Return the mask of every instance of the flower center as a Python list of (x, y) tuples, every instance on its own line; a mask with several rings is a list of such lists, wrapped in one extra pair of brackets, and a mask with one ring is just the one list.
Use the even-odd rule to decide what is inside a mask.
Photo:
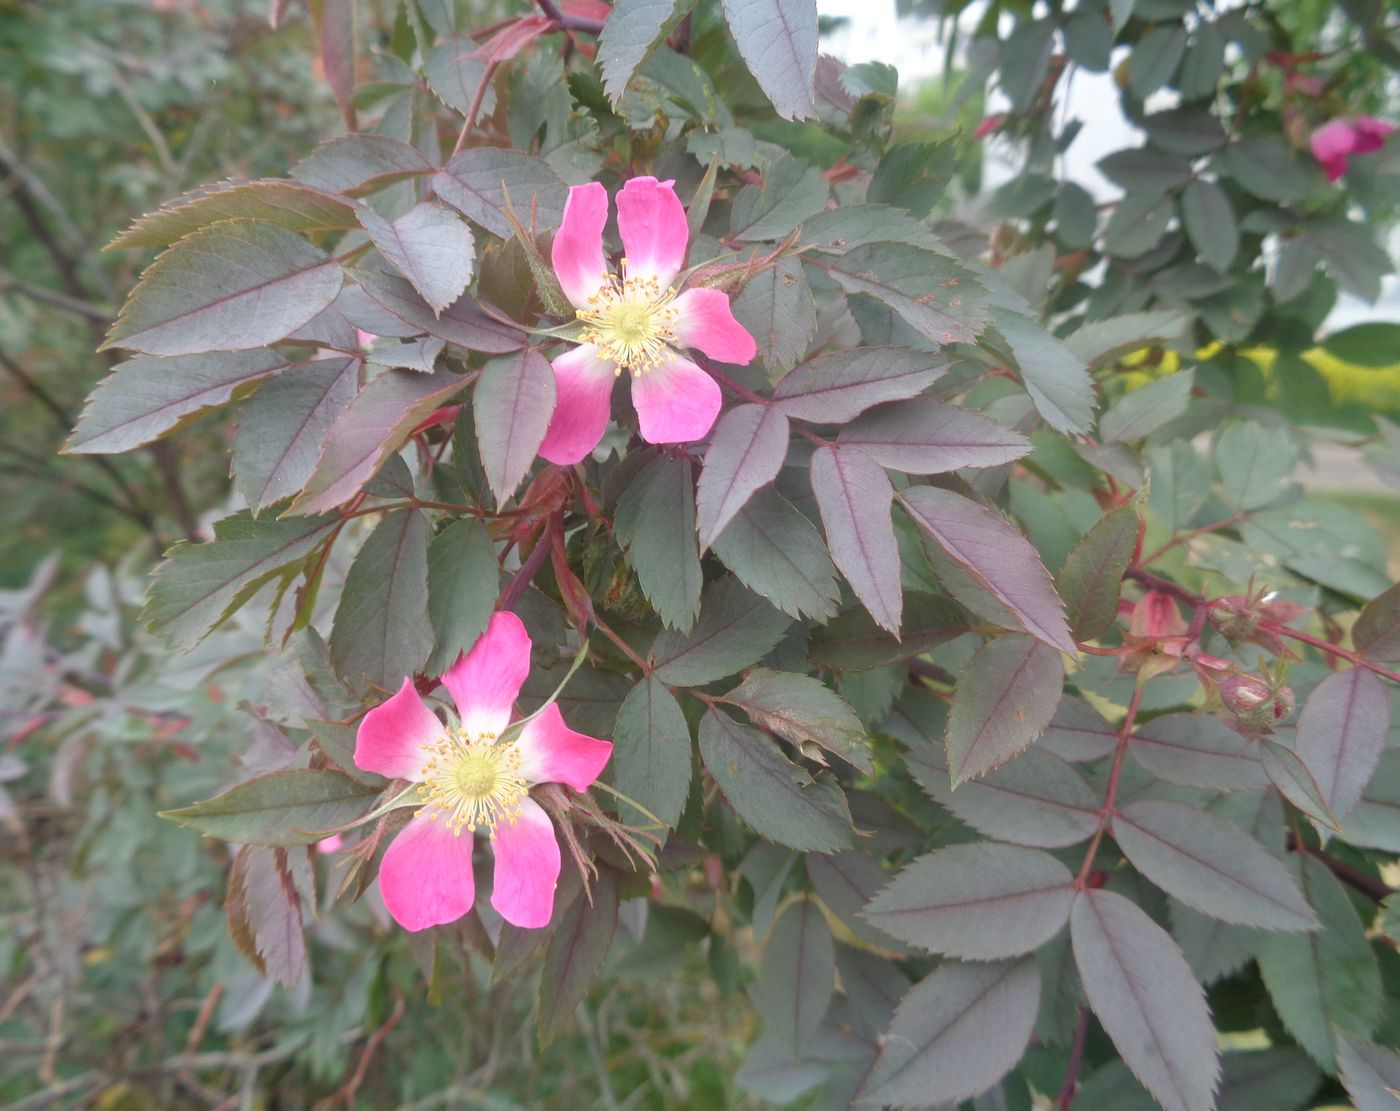
[(424, 804), (416, 813), (426, 813), (433, 820), (443, 820), (457, 836), (463, 828), (473, 832), (480, 826), (493, 835), (499, 822), (513, 823), (519, 815), (528, 788), (520, 775), (520, 752), (513, 743), (497, 744), (494, 735), (470, 737), (456, 729), (449, 729), (445, 739), (427, 746), (429, 756), (424, 767), (424, 780), (418, 788)]
[(612, 277), (590, 298), (586, 308), (578, 310), (576, 317), (590, 327), (582, 336), (583, 342), (595, 345), (601, 357), (616, 363), (618, 375), (625, 369), (638, 376), (654, 368), (666, 359), (669, 345), (676, 341), (675, 326), (677, 315), (673, 303), (676, 295), (673, 289), (662, 289), (656, 279), (627, 276), (627, 259), (623, 259), (623, 278)]

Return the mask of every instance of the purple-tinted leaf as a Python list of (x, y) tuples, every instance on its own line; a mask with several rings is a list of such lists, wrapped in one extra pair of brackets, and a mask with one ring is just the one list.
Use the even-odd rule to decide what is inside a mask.
[(1337, 1059), (1343, 1082), (1358, 1111), (1393, 1111), (1400, 1102), (1400, 1053), (1340, 1030), (1337, 1033)]
[(298, 769), (275, 772), (249, 779), (212, 799), (179, 809), (161, 812), (161, 816), (200, 833), (228, 841), (271, 846), (293, 846), (313, 843), (325, 835), (324, 831), (357, 819), (370, 809), (371, 801), (378, 792), (338, 772)]
[(356, 125), (355, 108), (354, 104), (356, 51), (356, 0), (321, 0), (313, 11), (319, 9), (319, 40), (322, 69), (347, 127), (353, 130)]
[(1302, 931), (1317, 929), (1317, 919), (1279, 861), (1267, 850), (1226, 821), (1184, 803), (1142, 799), (1122, 807), (1113, 818), (1112, 833), (1132, 865), (1151, 881), (1190, 907), (1224, 921), (1271, 930)]
[(903, 869), (865, 909), (865, 918), (889, 935), (931, 951), (963, 959), (982, 960), (1012, 957), (1033, 951), (1059, 932), (1068, 919), (1074, 896), (1071, 872), (1050, 854), (1037, 850), (985, 841), (951, 846), (921, 857)]
[(617, 926), (619, 897), (615, 876), (611, 869), (603, 867), (592, 882), (591, 897), (576, 897), (554, 931), (545, 954), (541, 974), (537, 1021), (537, 1031), (541, 1044), (547, 1045), (561, 1033), (573, 1016), (589, 985), (601, 969), (611, 947)]
[(958, 565), (1020, 620), (1027, 632), (1064, 653), (1078, 655), (1059, 599), (1048, 572), (1026, 538), (1000, 515), (972, 501), (942, 489), (920, 485), (901, 494), (900, 501), (917, 525)]
[(428, 55), (424, 63), (424, 74), (429, 88), (445, 105), (466, 117), (476, 102), (478, 119), (488, 117), (495, 109), (496, 99), (487, 60), (481, 56), (477, 43), (467, 35), (453, 35), (443, 39)]
[(1069, 762), (1080, 763), (1104, 758), (1115, 751), (1117, 740), (1117, 727), (1109, 724), (1098, 711), (1078, 697), (1067, 695), (1062, 700), (1050, 724), (1037, 747), (1051, 752)]
[(440, 198), (491, 233), (507, 239), (512, 233), (506, 214), (506, 197), (523, 224), (528, 228), (533, 212), (538, 230), (556, 228), (561, 220), (567, 187), (547, 162), (523, 152), (491, 147), (475, 147), (462, 151), (433, 177), (433, 190)]
[(725, 413), (714, 426), (697, 490), (697, 522), (701, 551), (707, 549), (755, 492), (775, 479), (785, 462), (789, 438), (788, 420), (780, 411), (761, 405), (750, 404), (739, 406)]
[(818, 20), (815, 0), (724, 0), (724, 13), (733, 37), (746, 64), (769, 99), (778, 115), (789, 120), (811, 116), (815, 112), (813, 85), (818, 49)]
[(1105, 890), (1087, 890), (1076, 899), (1071, 918), (1071, 934), (1076, 964), (1091, 1007), (1130, 1069), (1168, 1111), (1214, 1111), (1219, 1072), (1216, 1038), (1205, 996), (1174, 940), (1137, 906), (1119, 894)]
[[(808, 853), (805, 858), (807, 875), (817, 895), (831, 912), (855, 933), (884, 948), (894, 948), (903, 951), (901, 946), (871, 924), (863, 915), (864, 908), (890, 879), (889, 874), (871, 857), (856, 849), (832, 854)], [(898, 997), (889, 1003), (891, 1010)]]
[(286, 850), (246, 845), (236, 855), (229, 876), (226, 906), (230, 934), (238, 946), (262, 974), (294, 989), (305, 977), (307, 964), (299, 898), (287, 863)]
[(287, 337), (331, 304), (341, 289), (344, 274), (337, 263), (297, 234), (265, 220), (227, 220), (195, 232), (171, 246), (147, 268), (111, 330), (104, 347), (119, 346), (152, 355), (172, 356), (214, 351), (242, 351), (265, 346)]
[(902, 608), (902, 596), (900, 558), (890, 513), (893, 490), (883, 468), (871, 457), (858, 449), (822, 446), (813, 453), (810, 464), (810, 478), (834, 562), (847, 579), (855, 593), (880, 626), (898, 635)]
[(991, 1089), (1021, 1059), (1032, 1032), (1040, 1001), (1041, 977), (1035, 960), (1028, 958), (1019, 961), (971, 964), (946, 961), (908, 993), (897, 1008), (859, 1103), (903, 1107), (926, 1107), (935, 1101), (955, 1103)]
[(840, 592), (834, 567), (822, 537), (813, 524), (771, 487), (754, 494), (713, 542), (714, 552), (744, 585), (779, 609), (795, 617), (807, 616), (821, 621), (835, 613)]
[(428, 614), (435, 639), (434, 650), (423, 669), (430, 675), (439, 675), (455, 663), (459, 654), (470, 649), (486, 628), (497, 601), (500, 577), (494, 543), (486, 522), (480, 519), (458, 518), (431, 538), (428, 551)]
[(838, 442), (863, 449), (883, 466), (913, 474), (934, 474), (966, 467), (991, 467), (1025, 456), (1031, 445), (1021, 435), (976, 412), (941, 403), (928, 397), (913, 400), (886, 404), (866, 413), (841, 431)]
[(1030, 746), (1049, 725), (1063, 692), (1064, 668), (1061, 653), (1029, 636), (1013, 634), (987, 641), (964, 667), (957, 680), (948, 721), (946, 742), (952, 787), (997, 768)]
[(957, 260), (940, 253), (906, 244), (875, 243), (855, 248), (828, 263), (828, 274), (849, 294), (870, 296), (898, 314), (901, 318), (927, 340), (939, 345), (974, 342), (989, 320), (983, 300), (984, 292), (974, 273)]
[(760, 358), (771, 382), (795, 365), (806, 352), (817, 328), (815, 302), (799, 258), (788, 256), (777, 260), (772, 268), (754, 276), (733, 301), (732, 310), (735, 317), (755, 339)]
[(1258, 757), (1251, 744), (1212, 714), (1173, 713), (1155, 718), (1139, 728), (1130, 741), (1128, 751), (1139, 765), (1170, 783), (1207, 788), (1257, 791), (1267, 787), (1268, 781)]
[(1107, 515), (1090, 529), (1073, 548), (1056, 577), (1057, 590), (1065, 604), (1070, 620), (1072, 635), (1079, 641), (1091, 640), (1107, 632), (1117, 617), (1122, 580), (1135, 551), (1141, 526), (1139, 511), (1134, 505), (1125, 505)]
[(687, 636), (674, 631), (663, 631), (657, 638), (652, 651), (655, 662), (654, 674), (670, 686), (699, 686), (731, 675), (756, 662), (770, 651), (787, 630), (792, 621), (760, 597), (747, 590), (735, 579), (726, 577), (707, 587), (702, 600), (700, 621)]
[(474, 270), (475, 250), (471, 230), (460, 217), (444, 206), (433, 202), (421, 202), (393, 221), (386, 220), (365, 204), (357, 209), (358, 218), (384, 259), (405, 276), (437, 314), (455, 302), (465, 290)]
[(387, 370), (367, 385), (347, 407), (326, 436), (313, 473), (291, 508), (296, 513), (314, 513), (334, 508), (355, 495), (393, 453), (400, 449), (417, 422), (469, 385), (469, 378), (443, 370), (427, 376), (413, 371)]
[(517, 353), (493, 359), (483, 368), (473, 393), (475, 423), (480, 459), (498, 505), (511, 496), (531, 465), (547, 430), (555, 407), (555, 377), (549, 362), (536, 349), (528, 348)]
[(823, 763), (817, 748), (826, 750), (866, 773), (873, 773), (868, 737), (863, 726), (845, 701), (819, 679), (800, 674), (757, 668), (749, 672), (741, 684), (723, 697), (725, 701), (742, 709), (756, 725), (780, 736), (796, 746), (800, 752)]
[(1384, 747), (1391, 720), (1390, 700), (1383, 682), (1372, 672), (1358, 667), (1332, 674), (1316, 687), (1299, 713), (1294, 750), (1313, 775), (1334, 817), (1345, 825), (1346, 816), (1360, 798), (1377, 765)]
[(1336, 833), (1342, 833), (1342, 828), (1332, 813), (1312, 773), (1292, 749), (1267, 738), (1261, 738), (1258, 743), (1260, 761), (1268, 778), (1283, 796), (1315, 821)]
[(863, 608), (851, 608), (823, 626), (813, 629), (809, 646), (809, 657), (813, 664), (842, 671), (862, 671), (886, 666), (929, 651), (967, 631), (967, 618), (957, 606), (942, 596), (911, 592), (906, 598), (899, 638), (879, 627)]
[(691, 458), (658, 453), (639, 470), (620, 499), (614, 521), (615, 533), (646, 597), (666, 625), (683, 633), (690, 630), (700, 609), (703, 575), (695, 533), (695, 485)]
[[(901, 998), (909, 991), (912, 983), (896, 963), (874, 953), (845, 944), (837, 944), (836, 958), (842, 990), (858, 1023), (858, 1028), (868, 1035), (877, 1037), (883, 1035)], [(877, 944), (890, 944), (886, 941)]]
[(358, 270), (353, 273), (354, 279), (372, 301), (409, 326), (408, 335), (429, 334), (468, 350), (490, 354), (503, 354), (518, 350), (527, 343), (526, 335), (513, 325), (487, 313), (473, 298), (465, 294), (440, 314), (436, 314), (404, 279), (374, 271)]
[(788, 905), (778, 917), (768, 935), (752, 995), (755, 1008), (768, 1026), (769, 1033), (799, 1054), (817, 1030), (829, 1007), (834, 988), (835, 950), (832, 936), (819, 906), (811, 899), (799, 898)]
[(604, 90), (614, 105), (620, 102), (630, 80), (660, 43), (664, 41), (694, 5), (695, 0), (617, 0), (610, 11), (598, 40), (597, 62), (603, 73)]
[(1388, 661), (1400, 660), (1400, 583), (1371, 600), (1362, 610), (1352, 629), (1352, 642), (1357, 652), (1373, 660)]
[[(611, 764), (613, 785), (619, 792), (643, 806), (665, 825), (674, 826), (683, 812), (692, 777), (692, 745), (689, 727), (677, 701), (665, 685), (652, 676), (633, 687), (619, 709), (613, 734), (614, 750)], [(625, 803), (620, 803), (624, 821), (645, 822), (650, 820)]]
[(387, 135), (367, 134), (350, 134), (336, 137), (324, 142), (290, 171), (291, 177), (312, 187), (349, 196), (357, 196), (375, 192), (401, 180), (433, 173), (436, 168), (413, 146)]
[(820, 423), (844, 424), (872, 406), (885, 402), (915, 397), (946, 372), (947, 360), (942, 356), (901, 347), (863, 347), (824, 355), (797, 366), (779, 382), (773, 392), (774, 406), (790, 417)]

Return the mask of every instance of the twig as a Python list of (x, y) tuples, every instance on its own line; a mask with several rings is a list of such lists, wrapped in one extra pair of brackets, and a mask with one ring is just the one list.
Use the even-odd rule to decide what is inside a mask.
[(1098, 826), (1074, 882), (1075, 889), (1084, 890), (1098, 848), (1101, 842), (1110, 818), (1114, 813), (1115, 802), (1123, 764), (1129, 740), (1133, 734), (1137, 714), (1143, 697), (1144, 685), (1137, 685), (1134, 690), (1123, 721), (1118, 730), (1116, 749), (1103, 805), (1099, 813)]
[(1064, 1082), (1057, 1098), (1058, 1111), (1069, 1111), (1076, 1093), (1077, 1084), (1083, 1061), (1088, 1028), (1088, 1009), (1081, 1005), (1079, 1008), (1078, 1023)]
[(1341, 881), (1379, 904), (1395, 892), (1387, 884), (1332, 856), (1323, 850), (1310, 847), (1294, 834), (1288, 834), (1287, 849), (1312, 857), (1322, 864)]
[(87, 301), (78, 299), (53, 290), (31, 284), (8, 275), (0, 275), (0, 290), (8, 289), (13, 290), (35, 300), (105, 324), (111, 321), (113, 314), (109, 308), (92, 304)]
[(555, 0), (537, 0), (538, 6), (545, 15), (559, 24), (563, 30), (573, 30), (596, 34), (601, 32), (605, 21), (586, 17), (573, 16), (561, 12)]
[(475, 91), (461, 130), (449, 158), (454, 157), (463, 149), (475, 123), (486, 93), (492, 82), (498, 63), (492, 61), (488, 65)]

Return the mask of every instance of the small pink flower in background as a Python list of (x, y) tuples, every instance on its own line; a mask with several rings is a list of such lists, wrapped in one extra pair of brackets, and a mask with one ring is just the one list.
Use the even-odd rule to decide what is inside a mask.
[(1387, 136), (1394, 131), (1394, 126), (1367, 115), (1336, 119), (1315, 130), (1310, 137), (1310, 147), (1314, 156), (1322, 166), (1330, 181), (1337, 181), (1347, 170), (1350, 156), (1374, 152), (1381, 149)]
[(503, 612), (494, 615), (484, 635), (440, 678), (457, 705), (458, 724), (445, 727), (421, 699), (407, 677), (397, 693), (364, 716), (358, 729), (354, 761), (360, 768), (418, 784), (423, 804), (385, 852), (379, 874), (381, 895), (390, 914), (404, 928), (415, 931), (457, 920), (474, 905), (473, 848), (476, 829), (487, 831), (496, 859), (491, 904), (508, 923), (532, 929), (549, 923), (562, 857), (549, 815), (527, 795), (531, 785), (557, 781), (583, 792), (595, 781), (613, 752), (611, 743), (569, 730), (555, 704), (529, 721), (513, 742), (499, 742), (530, 666), (531, 639), (517, 616)]
[(678, 291), (671, 286), (685, 262), (689, 234), (685, 213), (670, 181), (640, 176), (627, 181), (617, 196), (618, 226), (624, 249), (620, 278), (609, 273), (601, 239), (608, 217), (608, 197), (600, 183), (572, 187), (552, 250), (553, 265), (562, 288), (585, 327), (582, 343), (553, 360), (557, 391), (556, 409), (539, 454), (561, 466), (579, 462), (597, 446), (608, 424), (613, 380), (625, 370), (632, 374), (631, 391), (643, 439), (650, 443), (679, 443), (697, 440), (708, 433), (721, 409), (721, 392), (713, 377), (677, 352), (676, 347), (692, 347), (721, 362), (747, 365), (757, 353), (754, 339), (733, 317), (726, 293), (701, 287)]
[(319, 840), (316, 845), (316, 850), (318, 854), (325, 855), (330, 855), (339, 852), (343, 846), (344, 840), (342, 834), (333, 834), (330, 836)]
[(974, 132), (974, 138), (981, 139), (1001, 128), (1008, 118), (1005, 114), (997, 114), (983, 118)]

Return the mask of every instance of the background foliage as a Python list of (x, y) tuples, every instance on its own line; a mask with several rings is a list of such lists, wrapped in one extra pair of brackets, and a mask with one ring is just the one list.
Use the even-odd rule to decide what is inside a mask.
[[(1391, 863), (1400, 846), (1391, 710), (1400, 590), (1371, 520), (1297, 482), (1311, 452), (1340, 445), (1394, 482), (1396, 429), (1379, 415), (1400, 329), (1379, 323), (1326, 334), (1338, 294), (1378, 296), (1397, 191), (1394, 142), (1329, 185), (1307, 150), (1307, 133), (1332, 117), (1393, 112), (1396, 29), (1383, 5), (1248, 4), (1221, 11), (1170, 0), (1050, 7), (992, 3), (959, 23), (966, 71), (931, 121), (886, 66), (819, 59), (816, 12), (799, 2), (515, 6), (318, 2), (234, 3), (8, 5), (0, 25), (6, 59), (4, 339), (6, 502), (32, 523), (6, 537), (0, 807), (6, 826), (0, 1093), (20, 1106), (698, 1106), (758, 1104), (1206, 1109), (1385, 1107), (1399, 1074)], [(589, 657), (559, 700), (571, 725), (616, 740), (610, 793), (553, 800), (592, 866), (567, 871), (548, 931), (504, 929), (487, 908), (423, 936), (393, 929), (370, 887), (380, 838), (374, 823), (347, 831), (347, 852), (317, 853), (314, 835), (368, 813), (385, 785), (349, 760), (356, 718), (408, 673), (426, 690), (497, 604), (519, 611), (538, 647), (527, 710), (547, 697), (584, 641)], [(656, 450), (631, 437), (624, 405), (602, 451), (574, 470), (533, 458), (544, 424), (502, 418), (540, 392), (554, 294), (539, 261), (572, 183), (672, 176), (689, 209), (697, 278), (730, 291), (761, 352), (753, 367), (716, 367), (728, 404), (708, 443)], [(1076, 72), (1110, 70), (1140, 141), (1099, 164), (1123, 198), (1103, 201), (1061, 170), (1076, 125), (1057, 108)], [(384, 229), (429, 216), (461, 249), (431, 267)], [(1018, 160), (1013, 179), (981, 195), (982, 142)], [(988, 87), (993, 116), (979, 141), (963, 131)], [(654, 853), (648, 864), (618, 849), (619, 822)], [(54, 462), (80, 397), (111, 368)]]

